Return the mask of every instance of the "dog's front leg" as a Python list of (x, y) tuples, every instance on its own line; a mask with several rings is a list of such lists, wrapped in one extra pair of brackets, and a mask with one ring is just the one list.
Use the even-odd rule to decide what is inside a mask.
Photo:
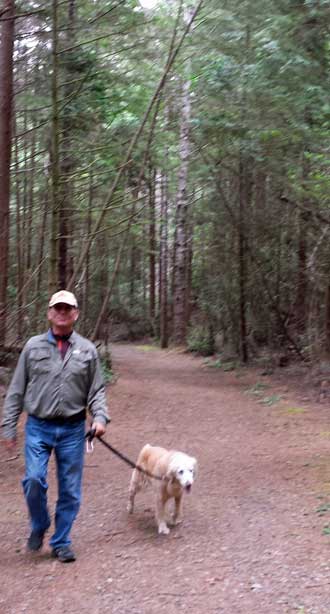
[(179, 494), (181, 495), (175, 497), (174, 510), (172, 518), (173, 524), (176, 525), (182, 522), (182, 494)]
[(165, 494), (161, 489), (156, 497), (156, 520), (158, 527), (158, 534), (168, 534), (170, 531), (167, 525), (165, 517), (165, 507), (167, 500), (166, 492)]
[(136, 494), (141, 488), (141, 479), (139, 473), (135, 468), (132, 474), (131, 480), (129, 488), (129, 498), (127, 506), (127, 510), (129, 513), (133, 513), (134, 507), (134, 503)]

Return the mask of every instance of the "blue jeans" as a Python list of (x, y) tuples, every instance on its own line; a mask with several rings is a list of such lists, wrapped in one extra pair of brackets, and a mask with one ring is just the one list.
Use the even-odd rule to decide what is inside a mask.
[(56, 504), (55, 523), (55, 532), (50, 541), (51, 548), (57, 548), (71, 544), (70, 535), (71, 529), (80, 507), (84, 451), (85, 422), (81, 421), (73, 424), (60, 424), (28, 416), (25, 428), (25, 476), (22, 482), (25, 496), (30, 516), (32, 530), (42, 532), (49, 528), (51, 522), (47, 504), (47, 473), (49, 458), (54, 449), (57, 469), (58, 489), (58, 499)]

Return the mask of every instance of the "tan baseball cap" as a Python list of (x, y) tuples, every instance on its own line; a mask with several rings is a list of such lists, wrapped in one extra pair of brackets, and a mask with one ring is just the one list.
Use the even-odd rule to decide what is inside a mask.
[(65, 290), (61, 290), (52, 295), (49, 302), (49, 307), (52, 307), (57, 304), (62, 303), (69, 305), (72, 307), (77, 308), (78, 306), (77, 300), (73, 293), (70, 292)]

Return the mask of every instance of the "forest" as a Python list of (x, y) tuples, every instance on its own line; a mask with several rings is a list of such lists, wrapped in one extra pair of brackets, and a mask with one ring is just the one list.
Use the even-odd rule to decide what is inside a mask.
[(57, 0), (1, 0), (0, 11), (0, 348), (19, 347), (27, 337), (44, 330), (48, 296), (62, 287), (75, 292), (81, 309), (79, 331), (95, 340), (152, 338), (163, 348), (177, 344), (204, 355), (225, 351), (247, 364), (265, 352), (278, 356), (280, 360), (321, 360), (330, 353), (330, 176), (329, 172), (330, 122), (330, 0)]

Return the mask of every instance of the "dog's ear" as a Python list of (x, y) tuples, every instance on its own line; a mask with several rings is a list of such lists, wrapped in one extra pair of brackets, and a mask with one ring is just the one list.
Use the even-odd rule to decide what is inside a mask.
[(165, 480), (169, 481), (169, 482), (173, 480), (175, 478), (176, 470), (176, 466), (174, 462), (173, 463), (173, 459), (168, 465), (165, 475)]
[(166, 473), (165, 478), (166, 481), (170, 482), (174, 480), (175, 476), (175, 470), (169, 468)]
[(197, 474), (198, 466), (197, 459), (193, 457), (193, 466), (194, 478)]

